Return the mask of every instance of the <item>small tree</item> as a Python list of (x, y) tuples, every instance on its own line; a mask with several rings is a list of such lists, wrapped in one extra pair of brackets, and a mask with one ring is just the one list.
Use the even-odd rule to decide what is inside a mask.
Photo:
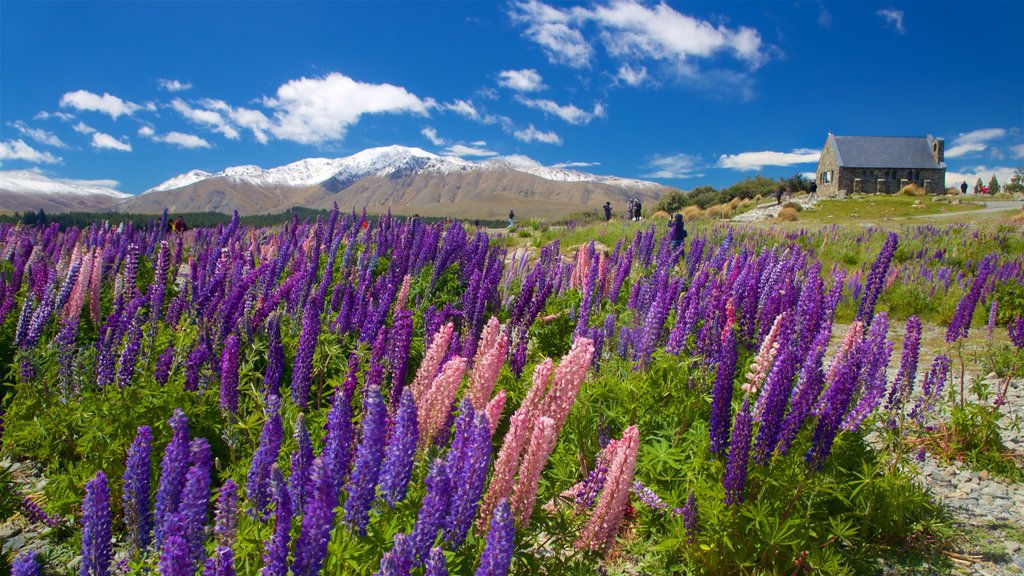
[(984, 186), (982, 179), (979, 177), (974, 187), (974, 193), (977, 194), (981, 194), (983, 190)]
[(993, 195), (998, 194), (1000, 191), (1001, 187), (998, 181), (996, 176), (993, 174), (990, 180), (988, 185), (989, 193)]
[(655, 208), (656, 211), (663, 211), (671, 214), (680, 210), (687, 205), (687, 200), (684, 194), (680, 191), (676, 190), (672, 190), (660, 198)]
[(1012, 194), (1024, 193), (1024, 171), (1021, 167), (1017, 167), (1014, 173), (1007, 184), (1003, 187), (1003, 191)]

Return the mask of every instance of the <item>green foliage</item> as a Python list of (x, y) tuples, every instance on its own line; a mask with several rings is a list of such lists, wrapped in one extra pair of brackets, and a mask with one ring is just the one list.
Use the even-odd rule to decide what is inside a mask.
[(1011, 321), (1017, 318), (1024, 316), (1024, 285), (1015, 281), (1009, 281), (996, 284), (991, 298), (998, 302), (997, 317), (997, 324), (1005, 326)]
[(1003, 193), (1018, 194), (1024, 193), (1024, 169), (1018, 166), (1015, 170), (1008, 183), (1003, 186)]
[(999, 193), (1001, 189), (1000, 183), (998, 181), (997, 177), (993, 174), (988, 184), (988, 194), (994, 195)]

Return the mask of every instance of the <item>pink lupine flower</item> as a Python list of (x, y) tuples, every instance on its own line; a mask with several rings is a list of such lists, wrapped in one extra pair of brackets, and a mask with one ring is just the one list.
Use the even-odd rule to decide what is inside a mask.
[(854, 321), (848, 330), (835, 354), (826, 374), (826, 382), (830, 383), (834, 381), (838, 369), (850, 352), (858, 346), (863, 338), (863, 322), (859, 321)]
[(497, 336), (501, 329), (500, 323), (497, 317), (492, 316), (488, 321), (481, 333), (478, 341), (477, 352), (473, 360), (473, 367), (482, 361), (483, 356), (493, 347), (497, 340)]
[(93, 266), (93, 257), (92, 253), (87, 253), (82, 260), (78, 276), (73, 287), (69, 298), (64, 308), (62, 315), (62, 320), (74, 319), (78, 319), (91, 283), (91, 277)]
[(90, 316), (94, 324), (99, 324), (101, 314), (100, 303), (103, 257), (99, 250), (93, 250), (92, 269), (89, 275), (90, 280), (89, 289), (89, 310)]
[(591, 516), (575, 543), (575, 547), (608, 552), (613, 545), (629, 500), (639, 445), (639, 435), (637, 427), (633, 425), (625, 430), (621, 439), (611, 441), (605, 452), (610, 455), (610, 462), (603, 490)]
[(498, 331), (495, 341), (489, 350), (481, 349), (477, 354), (469, 380), (469, 397), (474, 409), (479, 411), (485, 407), (490, 398), (507, 355), (509, 345), (507, 335)]
[(466, 359), (456, 355), (446, 363), (428, 390), (422, 393), (421, 401), (417, 403), (419, 427), (419, 443), (421, 447), (429, 446), (434, 438), (446, 424), (453, 403), (466, 370)]
[(407, 302), (411, 279), (410, 275), (406, 274), (403, 279), (396, 301), (395, 310), (399, 310), (404, 309)]
[(518, 480), (515, 485), (511, 502), (513, 514), (520, 528), (527, 526), (532, 513), (535, 502), (541, 474), (554, 447), (557, 437), (557, 431), (555, 423), (552, 419), (542, 415), (537, 421), (531, 435), (529, 444), (519, 470)]
[(762, 343), (758, 354), (751, 365), (750, 370), (746, 375), (747, 381), (742, 385), (742, 389), (748, 394), (755, 394), (766, 379), (779, 348), (778, 336), (782, 322), (786, 316), (785, 312), (776, 317), (771, 330)]
[(543, 414), (551, 418), (556, 424), (556, 435), (563, 425), (574, 402), (587, 371), (591, 364), (595, 349), (592, 340), (587, 338), (578, 338), (569, 353), (565, 355), (555, 371), (551, 389), (544, 399), (543, 406)]
[(529, 429), (527, 425), (528, 416), (521, 408), (510, 418), (510, 426), (498, 455), (488, 490), (478, 513), (477, 532), (482, 535), (486, 530), (494, 509), (499, 501), (508, 497), (512, 489), (515, 474), (519, 467), (520, 458), (528, 440)]
[(494, 435), (507, 399), (507, 391), (503, 389), (496, 394), (486, 406), (484, 411), (488, 421), (491, 437)]
[[(422, 404), (421, 396), (432, 384), (450, 345), (454, 327), (450, 322), (439, 330), (434, 336), (429, 347), (426, 352), (414, 379), (410, 387), (418, 407)], [(420, 421), (422, 422), (422, 413)]]

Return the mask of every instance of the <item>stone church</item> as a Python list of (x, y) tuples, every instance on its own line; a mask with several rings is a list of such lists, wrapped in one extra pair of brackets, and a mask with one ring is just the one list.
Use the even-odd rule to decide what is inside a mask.
[(939, 194), (945, 191), (944, 139), (930, 136), (922, 137), (889, 137), (835, 136), (830, 131), (820, 157), (816, 173), (819, 192), (823, 195), (836, 195), (842, 193), (897, 193), (905, 186), (913, 183), (923, 187), (928, 194)]

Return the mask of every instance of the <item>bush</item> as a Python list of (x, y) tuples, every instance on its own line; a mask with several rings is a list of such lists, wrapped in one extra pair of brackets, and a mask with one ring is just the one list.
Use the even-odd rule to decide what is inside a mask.
[(947, 188), (945, 192), (945, 195), (949, 196), (953, 196), (960, 195), (961, 191), (957, 188)]
[(803, 211), (803, 207), (801, 204), (794, 202), (787, 202), (782, 205), (782, 208), (791, 208), (798, 212)]
[(707, 210), (707, 214), (710, 218), (721, 219), (728, 219), (731, 214), (731, 207), (727, 204), (717, 204), (709, 207)]
[(686, 206), (682, 211), (683, 216), (686, 221), (692, 221), (701, 218), (706, 217), (705, 212), (698, 206)]
[(917, 197), (926, 195), (925, 189), (921, 186), (911, 183), (901, 189), (901, 194), (908, 196), (913, 196)]
[(778, 214), (776, 218), (778, 221), (791, 222), (798, 220), (798, 214), (796, 209), (788, 207), (785, 207), (780, 209)]

